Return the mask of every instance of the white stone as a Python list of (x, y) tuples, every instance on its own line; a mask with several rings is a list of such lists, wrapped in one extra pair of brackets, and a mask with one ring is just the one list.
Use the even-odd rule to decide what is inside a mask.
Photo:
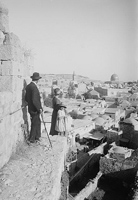
[(0, 92), (0, 107), (6, 104), (10, 103), (11, 105), (12, 99), (12, 93), (4, 91), (2, 92)]
[(0, 79), (0, 92), (6, 91), (10, 92), (14, 90), (15, 90), (15, 85), (13, 85), (12, 78), (11, 76), (1, 76)]
[(2, 45), (4, 40), (5, 40), (5, 36), (3, 32), (0, 30), (0, 45)]
[[(23, 116), (23, 112), (21, 108), (23, 101), (22, 99), (24, 87), (26, 86), (25, 82), (25, 78), (30, 78), (30, 71), (33, 69), (30, 57), (27, 61), (24, 58), (24, 51), (22, 47), (21, 48), (21, 43), (18, 37), (12, 33), (9, 33), (9, 26), (8, 9), (0, 3), (0, 139), (1, 137), (0, 144), (0, 168), (4, 166), (8, 161), (13, 152), (15, 152), (18, 143), (23, 142), (24, 138), (24, 134), (23, 130), (21, 126), (24, 122)], [(6, 185), (10, 185), (11, 181), (7, 180)], [(30, 116), (29, 117), (30, 120)]]
[(23, 86), (23, 81), (20, 77), (14, 76), (8, 76), (4, 75), (6, 76), (0, 76), (0, 92), (5, 92), (3, 91), (12, 92), (18, 92), (16, 91), (22, 92)]
[(29, 191), (33, 192), (36, 191), (36, 187), (32, 187)]
[(12, 182), (13, 184), (13, 180), (8, 179), (5, 181), (5, 185), (11, 185)]
[(22, 60), (23, 62), (23, 53), (21, 47), (14, 46), (10, 44), (3, 44), (5, 45), (1, 45), (0, 48), (0, 60), (5, 61), (12, 60), (21, 62)]
[[(8, 13), (4, 12), (0, 12), (0, 30), (1, 30), (6, 33), (10, 32), (9, 31), (9, 20)], [(0, 9), (1, 11), (1, 7)]]
[(21, 47), (21, 42), (18, 37), (18, 36), (13, 33), (9, 33), (5, 34), (5, 44), (14, 46), (19, 47)]
[(21, 76), (23, 75), (23, 71), (22, 67), (20, 63), (16, 61), (1, 61), (0, 66), (0, 75), (4, 76), (4, 75), (8, 76), (12, 75), (16, 76), (14, 75)]

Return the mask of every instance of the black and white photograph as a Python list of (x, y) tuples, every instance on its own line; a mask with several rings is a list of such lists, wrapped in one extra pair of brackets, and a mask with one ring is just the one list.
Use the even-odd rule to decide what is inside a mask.
[(0, 0), (0, 200), (138, 200), (138, 0)]

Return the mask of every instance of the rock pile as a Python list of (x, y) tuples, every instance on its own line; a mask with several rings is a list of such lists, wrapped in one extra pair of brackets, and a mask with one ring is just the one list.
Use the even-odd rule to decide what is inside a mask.
[(108, 174), (108, 173), (120, 171), (124, 170), (131, 169), (135, 168), (137, 165), (138, 159), (137, 154), (138, 150), (135, 150), (130, 157), (125, 158), (121, 156), (117, 154), (115, 155), (117, 156), (110, 157), (104, 156), (106, 157), (101, 157), (100, 162), (100, 171), (104, 174)]

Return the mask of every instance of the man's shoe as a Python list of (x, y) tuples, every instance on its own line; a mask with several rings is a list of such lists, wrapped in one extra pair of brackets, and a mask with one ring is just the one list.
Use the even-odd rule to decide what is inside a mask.
[(36, 139), (35, 141), (40, 141), (38, 142), (42, 141), (40, 139)]
[(36, 142), (34, 141), (30, 141), (28, 140), (27, 144), (30, 146), (35, 146), (36, 144)]
[(40, 137), (34, 140), (37, 141), (41, 142), (42, 140), (42, 138)]
[(42, 144), (43, 143), (41, 138), (37, 139), (34, 141), (38, 144)]
[(36, 142), (32, 140), (28, 141), (31, 143), (35, 143)]

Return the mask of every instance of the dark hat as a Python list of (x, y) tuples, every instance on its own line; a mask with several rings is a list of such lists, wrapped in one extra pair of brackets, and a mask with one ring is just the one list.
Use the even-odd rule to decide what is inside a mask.
[(66, 106), (62, 103), (58, 106), (66, 108)]
[(35, 72), (34, 72), (32, 76), (31, 75), (32, 80), (38, 80), (42, 78), (43, 77), (40, 77), (39, 73)]

